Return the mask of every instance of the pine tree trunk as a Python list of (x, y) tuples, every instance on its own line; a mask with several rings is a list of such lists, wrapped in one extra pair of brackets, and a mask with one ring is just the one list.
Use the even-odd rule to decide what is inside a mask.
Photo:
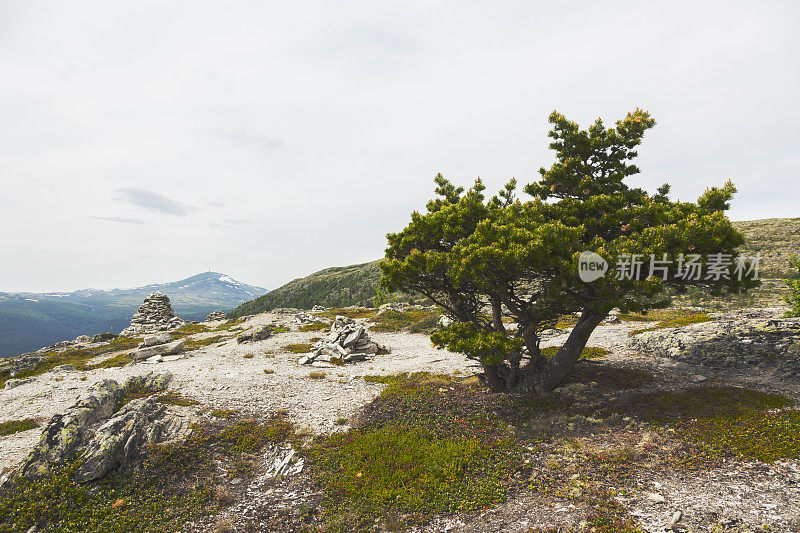
[(533, 384), (533, 389), (538, 393), (547, 392), (552, 390), (562, 383), (575, 366), (593, 331), (606, 316), (591, 309), (584, 309), (577, 323), (567, 339), (555, 356), (539, 363), (538, 365), (530, 365), (530, 379), (526, 381)]

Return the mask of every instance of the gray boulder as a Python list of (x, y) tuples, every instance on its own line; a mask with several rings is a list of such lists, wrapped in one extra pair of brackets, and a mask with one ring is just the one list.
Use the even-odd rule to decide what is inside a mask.
[(185, 344), (185, 340), (181, 339), (173, 342), (140, 348), (130, 354), (130, 357), (135, 361), (139, 361), (147, 359), (154, 356), (160, 355), (160, 356), (176, 354), (183, 352)]
[(253, 342), (263, 340), (268, 338), (272, 335), (272, 331), (268, 325), (258, 325), (238, 335), (237, 338), (237, 343)]
[(20, 465), (16, 471), (17, 475), (25, 477), (38, 477), (46, 473), (52, 463), (63, 464), (74, 459), (90, 425), (111, 416), (124, 391), (117, 382), (112, 380), (105, 380), (89, 388), (70, 408), (63, 413), (54, 415), (43, 431), (38, 443)]
[(8, 379), (5, 383), (4, 389), (11, 389), (21, 385), (23, 385), (34, 381), (34, 379), (30, 377), (26, 378), (14, 379)]
[(218, 310), (210, 313), (206, 316), (204, 321), (207, 322), (218, 321), (222, 321), (227, 319), (226, 313), (222, 311)]
[(100, 333), (93, 336), (91, 340), (92, 343), (107, 342), (118, 338), (118, 335), (111, 333)]
[(187, 436), (191, 428), (190, 422), (182, 417), (169, 413), (166, 406), (157, 402), (153, 397), (135, 399), (115, 413), (120, 401), (126, 393), (157, 393), (166, 389), (173, 376), (168, 373), (130, 377), (121, 388), (116, 381), (106, 380), (96, 384), (88, 390), (65, 412), (53, 416), (41, 434), (40, 441), (8, 479), (19, 477), (35, 478), (46, 474), (52, 467), (68, 464), (77, 459), (81, 461), (76, 474), (77, 481), (84, 482), (100, 478), (115, 468), (129, 464), (139, 458), (146, 445), (166, 442)]
[(154, 346), (167, 343), (173, 339), (169, 333), (161, 333), (161, 334), (145, 337), (139, 347), (140, 348)]
[(93, 437), (81, 454), (82, 464), (76, 472), (76, 479), (81, 483), (101, 478), (114, 469), (133, 462), (139, 458), (145, 446), (171, 441), (188, 434), (191, 425), (185, 419), (166, 415), (166, 406), (157, 402), (154, 398), (148, 397), (132, 401), (96, 430)]

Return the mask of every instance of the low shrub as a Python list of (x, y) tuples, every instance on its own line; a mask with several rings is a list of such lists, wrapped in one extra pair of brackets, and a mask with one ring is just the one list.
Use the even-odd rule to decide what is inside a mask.
[[(325, 505), (333, 529), (349, 531), (367, 529), (381, 522), (386, 527), (400, 527), (425, 521), (433, 514), (480, 508), (505, 499), (506, 486), (519, 458), (505, 424), (497, 417), (496, 410), (510, 402), (507, 397), (486, 394), (455, 382), (451, 377), (418, 373), (392, 376), (364, 376), (366, 381), (387, 384), (387, 388), (352, 423), (354, 427), (346, 432), (316, 438), (306, 453), (313, 478), (325, 488)], [(345, 418), (335, 422), (345, 424)]]
[(430, 333), (438, 327), (438, 322), (443, 313), (439, 310), (423, 309), (408, 309), (404, 311), (398, 311), (390, 309), (386, 309), (380, 314), (374, 317), (371, 329), (378, 332), (396, 332), (405, 330), (416, 333)]
[(333, 319), (337, 316), (343, 316), (354, 319), (365, 318), (369, 318), (373, 316), (377, 313), (377, 309), (371, 308), (332, 308), (325, 311), (313, 313), (317, 316), (325, 318)]
[(217, 335), (201, 339), (186, 339), (184, 347), (185, 351), (190, 351), (198, 349), (207, 346), (218, 343), (225, 339), (222, 335)]
[(90, 365), (89, 369), (108, 368), (112, 368), (125, 366), (133, 361), (128, 354), (124, 354), (107, 359), (96, 364)]
[(302, 325), (298, 328), (300, 332), (304, 332), (321, 331), (330, 329), (330, 324), (323, 322), (314, 322)]
[(734, 387), (704, 386), (689, 388), (681, 391), (655, 392), (639, 395), (632, 400), (612, 408), (622, 414), (635, 416), (643, 420), (659, 425), (676, 427), (683, 437), (704, 445), (712, 455), (731, 455), (769, 463), (782, 458), (800, 458), (800, 410), (785, 408), (795, 405), (794, 401), (783, 396)]
[(356, 528), (375, 523), (375, 519), (390, 515), (397, 521), (411, 513), (424, 516), (429, 514), (471, 510), (505, 500), (504, 478), (508, 472), (509, 461), (504, 453), (477, 439), (464, 438), (440, 438), (420, 428), (388, 426), (383, 428), (353, 430), (317, 441), (307, 452), (315, 480), (324, 487), (327, 508), (346, 526)]
[(283, 346), (283, 349), (291, 353), (299, 354), (300, 353), (306, 353), (310, 352), (312, 348), (312, 344), (308, 343), (297, 343), (293, 344), (290, 344)]
[(28, 418), (29, 419), (15, 420), (11, 420), (3, 422), (0, 422), (0, 436), (5, 436), (37, 428), (39, 425), (34, 419)]
[[(600, 359), (612, 353), (612, 352), (601, 347), (585, 347), (580, 356), (580, 359)], [(555, 356), (559, 349), (558, 345), (551, 347), (543, 348), (541, 351), (544, 356), (549, 358)]]

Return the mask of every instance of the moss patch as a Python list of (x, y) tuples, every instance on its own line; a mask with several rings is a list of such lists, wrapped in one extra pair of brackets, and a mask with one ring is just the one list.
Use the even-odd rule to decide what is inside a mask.
[(622, 313), (618, 315), (619, 319), (624, 322), (636, 322), (657, 323), (650, 327), (633, 330), (631, 334), (640, 333), (646, 331), (652, 331), (672, 327), (679, 327), (697, 323), (707, 322), (713, 320), (705, 313), (690, 309), (679, 309), (655, 309), (640, 313)]
[[(187, 323), (179, 328), (171, 331), (169, 333), (172, 339), (175, 340), (186, 337), (190, 335), (212, 331), (209, 327), (202, 324), (197, 324)], [(216, 331), (226, 325), (224, 324), (215, 329)]]
[(283, 346), (283, 349), (291, 353), (299, 354), (300, 353), (306, 353), (310, 352), (312, 348), (312, 344), (308, 343), (297, 343), (293, 344), (290, 344)]
[(112, 368), (125, 366), (133, 361), (128, 354), (124, 354), (107, 359), (99, 363), (91, 365), (89, 368), (93, 370), (99, 368)]
[(494, 408), (488, 396), (476, 395), (447, 377), (423, 374), (399, 376), (392, 381), (383, 375), (379, 381), (390, 383), (379, 398), (368, 406), (354, 429), (336, 435), (317, 438), (306, 453), (314, 479), (324, 487), (327, 518), (333, 529), (352, 531), (366, 529), (378, 523), (397, 528), (424, 521), (434, 514), (476, 509), (504, 500), (506, 487), (517, 457), (503, 423), (486, 415)]
[(396, 332), (406, 330), (415, 333), (430, 333), (438, 326), (438, 322), (442, 314), (441, 311), (426, 309), (410, 309), (403, 311), (399, 311), (388, 309), (373, 319), (373, 325), (369, 328), (374, 331), (381, 332)]
[(185, 351), (190, 351), (221, 342), (221, 341), (225, 340), (225, 337), (218, 335), (210, 337), (196, 340), (192, 339), (186, 339), (184, 347)]
[(318, 316), (330, 319), (335, 319), (336, 316), (344, 316), (352, 319), (369, 318), (373, 316), (377, 313), (377, 309), (371, 308), (332, 308), (325, 311), (313, 313)]
[(39, 427), (35, 420), (30, 418), (28, 419), (4, 421), (6, 422), (0, 422), (0, 436), (5, 436), (33, 429)]
[(157, 396), (157, 401), (164, 404), (183, 406), (187, 406), (198, 405), (200, 402), (194, 399), (186, 397), (174, 390), (169, 390)]
[(313, 322), (311, 323), (305, 324), (299, 327), (299, 331), (304, 332), (321, 331), (330, 329), (330, 324), (323, 322)]
[[(73, 365), (78, 370), (89, 370), (93, 368), (86, 361), (97, 356), (113, 352), (132, 349), (138, 346), (141, 341), (139, 337), (118, 337), (108, 343), (103, 345), (83, 348), (69, 349), (59, 352), (47, 352), (44, 359), (31, 369), (18, 373), (15, 378), (22, 378), (38, 376), (58, 366), (69, 364)], [(0, 389), (10, 377), (9, 372), (5, 371), (0, 374)]]
[[(580, 359), (601, 359), (613, 352), (600, 347), (585, 347), (580, 356)], [(548, 347), (541, 350), (543, 355), (549, 358), (555, 356), (559, 349), (558, 345), (552, 347)]]
[[(153, 446), (147, 449), (140, 468), (135, 473), (118, 471), (90, 484), (77, 484), (73, 478), (74, 464), (36, 480), (17, 480), (11, 489), (0, 494), (0, 531), (24, 532), (36, 524), (48, 531), (73, 532), (99, 531), (118, 532), (136, 531), (157, 533), (181, 530), (187, 521), (216, 512), (220, 506), (219, 495), (214, 486), (222, 481), (214, 463), (221, 462), (235, 466), (247, 460), (242, 454), (256, 452), (268, 442), (278, 443), (294, 437), (290, 423), (279, 416), (267, 419), (197, 425), (185, 442)], [(250, 472), (242, 470), (245, 476)]]
[(733, 387), (704, 386), (691, 388), (675, 392), (655, 392), (642, 395), (613, 408), (622, 414), (631, 415), (658, 425), (670, 425), (676, 427), (683, 437), (705, 446), (709, 456), (728, 455), (769, 462), (782, 458), (800, 458), (800, 411), (786, 408), (794, 405), (794, 401), (783, 396)]
[(629, 334), (633, 335), (644, 332), (674, 327), (679, 327), (711, 321), (711, 317), (704, 313), (694, 313), (691, 314), (667, 320), (660, 321), (655, 325), (648, 328), (644, 328), (632, 330)]

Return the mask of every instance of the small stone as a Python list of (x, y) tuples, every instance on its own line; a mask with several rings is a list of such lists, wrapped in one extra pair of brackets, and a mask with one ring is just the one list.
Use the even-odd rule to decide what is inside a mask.
[(676, 524), (681, 520), (683, 515), (681, 510), (677, 510), (672, 516), (670, 520), (670, 525), (672, 525)]
[(656, 493), (648, 493), (648, 499), (653, 502), (656, 503), (663, 503), (665, 502), (665, 498), (661, 495)]

